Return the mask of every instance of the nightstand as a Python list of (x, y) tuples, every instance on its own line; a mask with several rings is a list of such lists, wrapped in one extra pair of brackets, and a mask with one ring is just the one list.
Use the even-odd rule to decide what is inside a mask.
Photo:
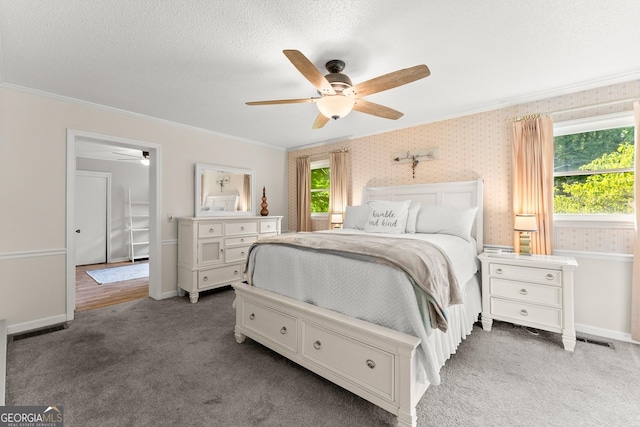
[(490, 331), (494, 319), (553, 332), (561, 333), (565, 350), (574, 351), (576, 340), (574, 320), (573, 276), (578, 264), (574, 258), (548, 255), (522, 255), (511, 253), (491, 254), (483, 253), (478, 257), (482, 265), (482, 324), (484, 330)]

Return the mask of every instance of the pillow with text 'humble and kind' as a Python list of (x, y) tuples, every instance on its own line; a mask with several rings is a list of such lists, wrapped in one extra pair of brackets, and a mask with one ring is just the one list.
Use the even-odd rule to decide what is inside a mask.
[(407, 220), (409, 211), (410, 200), (400, 202), (384, 201), (370, 201), (368, 204), (370, 209), (368, 219), (365, 228), (365, 232), (382, 233), (396, 233), (398, 234), (405, 233)]

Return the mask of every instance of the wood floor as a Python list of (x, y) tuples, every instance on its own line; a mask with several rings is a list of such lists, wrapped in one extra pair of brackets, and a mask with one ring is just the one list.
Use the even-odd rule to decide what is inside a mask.
[(76, 267), (76, 311), (84, 311), (104, 307), (129, 301), (148, 297), (149, 293), (148, 286), (148, 278), (144, 278), (101, 285), (95, 282), (85, 271), (126, 265), (130, 265), (131, 261), (125, 261), (117, 263), (84, 265)]

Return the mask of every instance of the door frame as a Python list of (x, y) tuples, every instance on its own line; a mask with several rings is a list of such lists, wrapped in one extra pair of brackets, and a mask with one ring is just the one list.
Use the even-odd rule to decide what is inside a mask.
[(74, 226), (76, 154), (76, 145), (81, 142), (95, 142), (117, 147), (137, 149), (149, 152), (150, 163), (149, 168), (150, 241), (149, 248), (149, 296), (156, 300), (162, 299), (162, 270), (161, 211), (162, 146), (159, 144), (82, 131), (74, 129), (67, 129), (67, 172), (66, 195), (66, 316), (68, 321), (74, 320), (76, 299), (75, 286), (75, 230)]
[[(75, 170), (74, 180), (78, 175), (105, 178), (106, 182), (106, 227), (105, 231), (106, 247), (106, 263), (111, 263), (111, 188), (111, 173), (105, 172), (82, 170)], [(74, 215), (75, 217), (75, 181), (74, 183)], [(74, 226), (73, 224), (74, 231), (76, 226), (74, 217)], [(74, 251), (74, 265), (75, 263), (75, 249)], [(75, 237), (74, 239), (74, 249), (75, 247)]]

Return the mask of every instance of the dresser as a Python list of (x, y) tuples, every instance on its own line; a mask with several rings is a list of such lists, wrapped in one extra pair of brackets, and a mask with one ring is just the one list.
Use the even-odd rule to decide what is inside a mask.
[(574, 351), (576, 340), (574, 320), (573, 278), (577, 263), (574, 258), (548, 255), (523, 255), (510, 253), (498, 254), (483, 253), (479, 256), (482, 266), (482, 324), (484, 330), (491, 331), (493, 319), (563, 334), (562, 339), (565, 350)]
[(234, 217), (180, 218), (178, 222), (178, 287), (179, 293), (188, 292), (191, 303), (197, 303), (200, 292), (232, 284), (244, 280), (244, 272), (248, 251), (251, 245), (261, 238), (280, 234), (282, 216), (243, 216)]

